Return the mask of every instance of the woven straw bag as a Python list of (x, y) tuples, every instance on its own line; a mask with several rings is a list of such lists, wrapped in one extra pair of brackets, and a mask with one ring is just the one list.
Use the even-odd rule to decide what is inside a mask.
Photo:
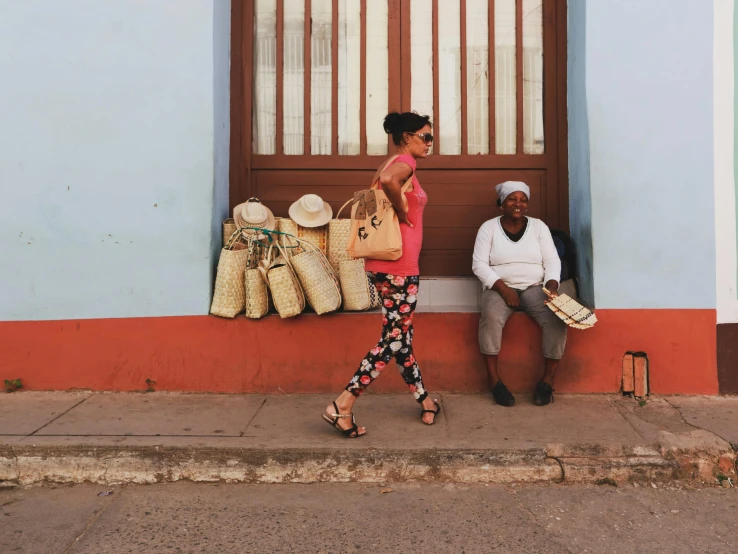
[(350, 199), (339, 210), (334, 218), (329, 222), (328, 227), (327, 257), (336, 272), (339, 272), (339, 264), (344, 261), (349, 261), (353, 259), (348, 253), (347, 249), (351, 227), (351, 219), (338, 219), (344, 208), (354, 200)]
[(210, 310), (211, 314), (222, 317), (232, 318), (244, 310), (245, 304), (244, 274), (252, 254), (248, 247), (242, 248), (236, 248), (242, 236), (238, 231), (231, 235), (226, 245), (221, 251), (217, 270), (214, 295)]
[[(248, 269), (245, 272), (244, 286), (245, 292), (245, 317), (252, 319), (259, 319), (265, 316), (269, 310), (269, 295), (268, 288), (267, 269), (271, 262), (271, 254), (272, 250), (270, 247), (266, 252), (264, 257), (256, 268)], [(255, 243), (258, 247), (260, 247), (259, 243)]]
[(305, 296), (298, 280), (295, 274), (289, 259), (280, 245), (275, 243), (280, 253), (279, 257), (270, 263), (266, 272), (269, 287), (276, 310), (282, 318), (292, 317), (301, 314), (305, 307)]
[(223, 246), (225, 246), (228, 242), (229, 237), (237, 230), (237, 226), (234, 219), (230, 218), (223, 221)]
[(267, 284), (262, 274), (262, 270), (257, 268), (253, 269), (249, 269), (245, 271), (245, 317), (252, 319), (259, 319), (265, 316), (268, 312), (269, 308)]
[(314, 244), (302, 238), (299, 242), (302, 252), (293, 255), (290, 260), (305, 293), (308, 302), (318, 315), (338, 310), (341, 304), (341, 291), (338, 276), (322, 251)]
[[(313, 228), (303, 227), (299, 225), (290, 218), (280, 218), (279, 231), (293, 236), (301, 241), (304, 240), (309, 242), (318, 247), (324, 255), (327, 253), (328, 233), (328, 225)], [(299, 247), (292, 249), (291, 255), (296, 255), (303, 250)]]
[(360, 259), (339, 262), (339, 275), (341, 287), (343, 294), (343, 309), (347, 311), (363, 311), (371, 308), (372, 301), (370, 287), (371, 284), (365, 271), (364, 260)]

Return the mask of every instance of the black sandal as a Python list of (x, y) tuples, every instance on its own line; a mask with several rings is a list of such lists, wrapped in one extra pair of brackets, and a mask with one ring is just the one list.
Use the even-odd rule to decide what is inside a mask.
[[(329, 424), (334, 427), (347, 438), (357, 438), (362, 436), (367, 433), (358, 434), (358, 426), (356, 425), (353, 413), (345, 414), (340, 414), (340, 412), (335, 401), (333, 403), (336, 413), (330, 415), (324, 412), (322, 415), (323, 419)], [(352, 421), (352, 427), (345, 429), (338, 424), (339, 418), (348, 418), (350, 417)]]
[[(424, 424), (428, 425), (432, 425), (434, 424), (436, 420), (436, 416), (440, 413), (441, 409), (441, 406), (437, 400), (433, 400), (434, 404), (435, 404), (436, 408), (435, 410), (425, 410), (425, 409), (421, 411), (421, 420)], [(426, 423), (422, 418), (425, 413), (433, 413), (434, 415), (433, 421), (430, 423)]]

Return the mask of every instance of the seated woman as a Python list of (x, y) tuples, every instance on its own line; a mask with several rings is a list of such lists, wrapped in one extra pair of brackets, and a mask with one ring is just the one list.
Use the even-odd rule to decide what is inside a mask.
[(558, 292), (561, 269), (561, 263), (549, 229), (541, 220), (526, 216), (530, 194), (530, 188), (523, 182), (509, 181), (497, 185), (498, 202), (502, 215), (484, 223), (478, 231), (473, 254), (473, 271), (483, 284), (479, 330), (479, 344), (487, 367), (494, 400), (502, 406), (512, 406), (516, 400), (498, 376), (497, 362), (504, 325), (514, 311), (523, 311), (536, 321), (543, 331), (543, 352), (545, 359), (545, 373), (534, 392), (534, 403), (544, 406), (553, 400), (553, 381), (556, 370), (564, 352), (568, 328), (544, 303), (547, 298), (542, 285), (555, 296)]

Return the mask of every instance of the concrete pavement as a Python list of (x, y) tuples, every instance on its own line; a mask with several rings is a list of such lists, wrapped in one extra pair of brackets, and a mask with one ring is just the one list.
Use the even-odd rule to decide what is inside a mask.
[(171, 552), (216, 554), (329, 552), (534, 553), (613, 553), (726, 554), (735, 552), (735, 514), (738, 503), (738, 489), (670, 485), (646, 486), (624, 485), (619, 487), (576, 484), (522, 484), (498, 485), (408, 482), (382, 485), (365, 483), (265, 485), (173, 483), (144, 486), (55, 485), (0, 488), (0, 552), (11, 554), (139, 554)]
[(366, 394), (356, 403), (356, 421), (369, 429), (366, 437), (348, 441), (320, 419), (321, 411), (334, 397), (326, 395), (239, 395), (152, 393), (20, 392), (0, 395), (0, 482), (15, 483), (153, 483), (183, 480), (258, 483), (363, 482), (424, 480), (464, 483), (651, 481), (691, 480), (730, 485), (735, 479), (735, 447), (738, 443), (738, 397), (653, 397), (644, 402), (617, 395), (557, 395), (554, 405), (535, 407), (528, 396), (518, 396), (514, 408), (498, 407), (488, 395), (437, 395), (443, 407), (434, 427), (421, 425), (418, 406), (409, 395)]

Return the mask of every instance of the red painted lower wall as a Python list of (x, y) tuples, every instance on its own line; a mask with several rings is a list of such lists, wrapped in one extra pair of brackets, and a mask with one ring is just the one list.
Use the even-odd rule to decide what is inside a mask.
[[(144, 390), (147, 378), (156, 381), (156, 390), (231, 392), (298, 393), (339, 391), (348, 381), (366, 352), (380, 336), (381, 318), (377, 313), (359, 314), (305, 315), (285, 321), (274, 315), (255, 322), (241, 316), (232, 321), (209, 316), (25, 322), (0, 322), (0, 380), (21, 378), (26, 390), (62, 390), (81, 388), (100, 390)], [(714, 310), (597, 310), (599, 324), (587, 331), (570, 330), (567, 351), (557, 376), (556, 389), (560, 392), (614, 392), (620, 389), (622, 356), (628, 350), (646, 351), (650, 360), (651, 390), (656, 393), (717, 394), (716, 341), (716, 314)], [(485, 368), (477, 346), (478, 313), (421, 313), (416, 316), (415, 349), (428, 391), (487, 391)], [(514, 314), (505, 330), (500, 361), (501, 378), (515, 391), (532, 390), (542, 372), (541, 331), (526, 315)], [(371, 387), (376, 392), (403, 391), (404, 383), (396, 372), (386, 371)]]

